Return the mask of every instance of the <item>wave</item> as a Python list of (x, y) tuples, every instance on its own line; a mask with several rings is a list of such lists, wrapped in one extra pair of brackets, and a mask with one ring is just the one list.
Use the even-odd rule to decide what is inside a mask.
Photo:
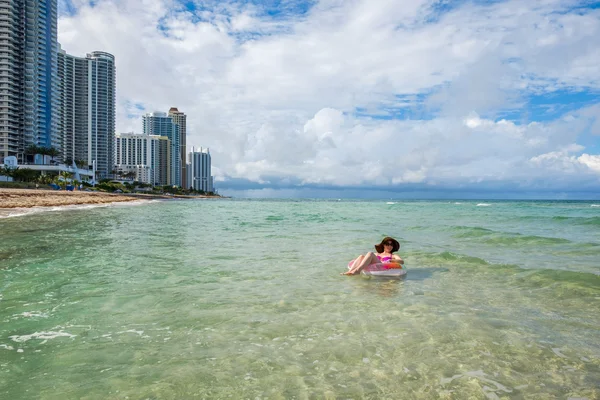
[[(542, 270), (534, 270), (519, 277), (519, 285), (523, 286), (539, 288), (551, 287), (555, 292), (557, 298), (564, 298), (569, 293), (584, 295), (591, 295), (598, 296), (600, 285), (600, 275), (588, 272), (583, 272), (562, 270), (544, 269)], [(563, 290), (555, 290), (557, 285)]]
[(591, 225), (600, 226), (600, 217), (591, 217), (589, 218), (584, 218), (583, 222), (582, 220), (581, 223), (584, 225)]
[(452, 252), (446, 251), (440, 253), (418, 252), (413, 253), (419, 260), (419, 264), (430, 266), (442, 266), (449, 269), (450, 273), (457, 273), (471, 271), (469, 274), (480, 272), (486, 274), (502, 275), (514, 281), (514, 285), (518, 287), (535, 288), (549, 288), (557, 292), (557, 297), (580, 296), (600, 296), (600, 274), (589, 272), (554, 269), (526, 269), (514, 264), (497, 264), (491, 263), (481, 258)]
[(386, 202), (386, 204), (391, 205), (398, 204), (395, 202)]
[(559, 216), (555, 216), (551, 218), (554, 221), (564, 222), (568, 222), (580, 225), (596, 225), (600, 226), (600, 216), (588, 217), (577, 217)]
[(134, 201), (108, 203), (86, 204), (81, 204), (57, 206), (34, 207), (28, 208), (18, 208), (4, 209), (0, 210), (0, 219), (18, 217), (48, 212), (55, 212), (74, 211), (98, 208), (131, 206), (142, 205), (155, 202), (159, 202), (162, 200), (132, 200)]
[(24, 208), (19, 208), (9, 209), (0, 214), (0, 219), (5, 218), (11, 218), (47, 212), (56, 212), (67, 211), (82, 210), (92, 208), (108, 207), (111, 203), (106, 203), (102, 204), (71, 205), (59, 206), (38, 207)]
[(477, 227), (459, 226), (455, 226), (450, 228), (449, 230), (461, 232), (453, 236), (459, 238), (464, 238), (477, 237), (486, 236), (494, 233), (494, 231), (486, 228)]
[(550, 245), (574, 243), (569, 240), (562, 238), (550, 237), (531, 235), (524, 235), (517, 233), (509, 233), (494, 231), (486, 228), (462, 226), (454, 226), (449, 228), (450, 231), (458, 232), (452, 237), (463, 239), (481, 239), (482, 243), (497, 245), (512, 245), (516, 246), (523, 245)]
[(546, 222), (563, 223), (579, 225), (600, 225), (600, 216), (589, 217), (571, 216), (538, 216), (529, 215), (525, 216), (516, 216), (510, 217), (511, 220), (518, 221), (535, 221)]
[(600, 204), (592, 204), (591, 207), (600, 207)]
[(484, 207), (491, 206), (491, 204), (487, 203), (479, 203), (478, 202), (477, 207)]
[(548, 245), (563, 244), (574, 243), (569, 240), (561, 238), (547, 237), (531, 235), (511, 234), (501, 234), (488, 238), (482, 241), (487, 244), (512, 246), (525, 245)]
[(468, 256), (447, 251), (445, 252), (435, 254), (440, 260), (445, 261), (458, 261), (471, 264), (478, 265), (491, 265), (487, 261), (478, 257)]

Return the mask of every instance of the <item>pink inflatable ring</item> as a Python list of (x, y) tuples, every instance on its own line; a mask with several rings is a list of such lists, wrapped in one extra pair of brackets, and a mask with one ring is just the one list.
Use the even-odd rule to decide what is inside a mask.
[[(371, 264), (366, 267), (362, 269), (361, 273), (366, 276), (389, 277), (397, 277), (395, 278), (404, 277), (407, 273), (401, 264), (392, 262), (388, 263), (377, 263)], [(350, 269), (354, 260), (349, 262), (348, 267)]]

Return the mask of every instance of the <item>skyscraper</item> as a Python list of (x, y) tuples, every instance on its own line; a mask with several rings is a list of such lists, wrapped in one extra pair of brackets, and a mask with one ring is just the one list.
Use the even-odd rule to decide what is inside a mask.
[(114, 56), (106, 52), (94, 51), (86, 56), (90, 60), (89, 69), (91, 89), (89, 93), (91, 100), (89, 106), (91, 110), (91, 133), (88, 137), (88, 162), (91, 166), (92, 161), (96, 160), (97, 170), (101, 176), (108, 176), (113, 166), (113, 148), (114, 142), (116, 110), (115, 106), (116, 96), (116, 72)]
[(190, 152), (191, 169), (192, 179), (192, 185), (195, 190), (200, 190), (206, 192), (214, 192), (213, 182), (213, 178), (211, 174), (211, 157), (208, 147), (205, 152), (201, 147), (199, 152)]
[(0, 104), (0, 161), (7, 156), (16, 156), (20, 163), (25, 159), (25, 149), (30, 145), (60, 147), (60, 140), (57, 129), (57, 61), (57, 0), (3, 0), (0, 4), (0, 34), (2, 41), (0, 48), (0, 93), (2, 97)]
[[(179, 111), (176, 107), (171, 107), (168, 114), (179, 127), (180, 139), (180, 143), (179, 156), (181, 168), (181, 187), (186, 186), (187, 181), (186, 162), (186, 136), (187, 132), (186, 125), (186, 119), (187, 117), (185, 113)], [(184, 188), (189, 189), (189, 186)]]
[(172, 163), (171, 157), (172, 153), (171, 142), (168, 137), (164, 136), (159, 136), (158, 139), (159, 146), (158, 167), (158, 181), (160, 185), (172, 185), (171, 179), (172, 177), (171, 169)]
[(104, 52), (92, 52), (84, 58), (70, 55), (61, 50), (58, 55), (58, 79), (60, 90), (58, 105), (60, 117), (58, 127), (60, 134), (64, 159), (81, 160), (90, 166), (95, 159), (98, 173), (102, 177), (107, 177), (113, 168), (113, 152), (115, 129), (115, 121), (116, 73), (114, 56)]
[(144, 115), (143, 120), (143, 133), (147, 135), (155, 135), (167, 137), (170, 142), (169, 156), (170, 160), (170, 184), (172, 185), (181, 186), (181, 162), (179, 154), (180, 146), (180, 139), (179, 126), (173, 122), (173, 118), (168, 116), (163, 112), (154, 112)]

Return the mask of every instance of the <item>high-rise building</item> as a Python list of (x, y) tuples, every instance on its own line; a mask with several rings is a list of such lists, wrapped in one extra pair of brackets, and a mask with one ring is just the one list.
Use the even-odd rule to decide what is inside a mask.
[(186, 186), (185, 184), (186, 189), (194, 188), (193, 187), (193, 178), (192, 180), (193, 175), (192, 166), (190, 157), (191, 153), (189, 153), (187, 158), (188, 158), (186, 165), (187, 174), (186, 177)]
[(186, 187), (187, 179), (187, 174), (186, 169), (187, 165), (186, 160), (186, 137), (187, 133), (186, 122), (187, 115), (180, 111), (175, 107), (171, 107), (168, 114), (173, 120), (173, 122), (179, 126), (180, 141), (179, 152), (179, 160), (181, 167), (181, 186), (189, 190), (189, 186)]
[(171, 158), (172, 152), (172, 146), (171, 142), (169, 138), (165, 136), (159, 136), (159, 146), (158, 169), (158, 181), (159, 185), (173, 185), (171, 180), (172, 176), (172, 162)]
[(25, 161), (25, 149), (31, 145), (59, 148), (61, 144), (57, 129), (57, 45), (57, 0), (3, 0), (0, 4), (0, 96), (0, 162), (6, 156), (16, 156), (19, 162)]
[(115, 151), (114, 160), (115, 164), (114, 168), (121, 173), (126, 172), (135, 172), (134, 180), (154, 185), (169, 184), (166, 182), (162, 183), (160, 173), (160, 144), (167, 138), (154, 135), (149, 135), (129, 133), (116, 134), (114, 147)]
[(173, 122), (173, 118), (168, 116), (163, 112), (154, 112), (144, 115), (143, 120), (143, 130), (144, 134), (151, 135), (163, 136), (168, 138), (170, 143), (169, 155), (170, 165), (170, 185), (179, 186), (182, 184), (181, 177), (181, 162), (179, 154), (180, 146), (180, 141), (179, 126)]
[(70, 55), (61, 50), (58, 55), (58, 79), (60, 90), (58, 105), (60, 119), (58, 129), (61, 135), (62, 159), (81, 160), (90, 165), (96, 160), (96, 168), (100, 177), (108, 177), (115, 166), (113, 160), (116, 110), (115, 106), (116, 88), (116, 73), (114, 56), (104, 52), (92, 52), (84, 58)]
[(113, 55), (102, 52), (92, 52), (85, 59), (71, 56), (59, 50), (57, 39), (57, 0), (0, 0), (0, 163), (6, 156), (16, 156), (20, 164), (27, 161), (26, 152), (28, 146), (53, 147), (61, 152), (59, 159), (83, 160), (88, 165), (96, 164), (98, 173), (103, 178), (112, 170), (113, 147), (115, 127), (115, 64)]
[(90, 60), (89, 69), (90, 78), (89, 82), (91, 86), (89, 108), (90, 106), (91, 131), (88, 137), (88, 162), (90, 166), (94, 159), (97, 165), (96, 169), (101, 177), (108, 176), (113, 168), (113, 149), (115, 129), (116, 110), (115, 106), (116, 98), (116, 72), (114, 56), (106, 52), (94, 51), (86, 56)]
[(192, 185), (195, 190), (200, 190), (206, 192), (214, 192), (213, 182), (213, 178), (211, 174), (211, 156), (208, 148), (204, 151), (201, 147), (199, 152), (190, 152), (191, 169), (192, 179)]

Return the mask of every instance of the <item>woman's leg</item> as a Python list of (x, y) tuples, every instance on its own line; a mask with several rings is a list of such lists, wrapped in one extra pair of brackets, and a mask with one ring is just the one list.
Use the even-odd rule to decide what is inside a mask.
[(363, 259), (359, 261), (361, 262), (355, 261), (352, 266), (352, 268), (347, 272), (343, 274), (347, 275), (353, 275), (358, 273), (365, 267), (371, 264), (379, 262), (379, 260), (373, 252), (370, 252), (361, 258)]
[(348, 269), (351, 270), (356, 266), (358, 266), (362, 260), (365, 256), (364, 255), (360, 255), (349, 265)]

